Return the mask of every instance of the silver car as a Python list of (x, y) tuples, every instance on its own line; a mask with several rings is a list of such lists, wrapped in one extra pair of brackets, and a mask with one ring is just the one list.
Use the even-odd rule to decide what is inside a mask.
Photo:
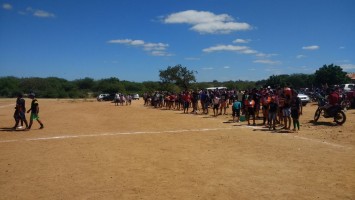
[(308, 95), (302, 94), (298, 94), (297, 97), (299, 97), (301, 99), (303, 107), (304, 106), (306, 106), (308, 102), (309, 104), (310, 100), (310, 97)]

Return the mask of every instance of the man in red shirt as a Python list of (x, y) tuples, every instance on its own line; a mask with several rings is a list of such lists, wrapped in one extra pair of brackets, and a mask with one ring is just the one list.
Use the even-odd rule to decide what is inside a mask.
[(337, 93), (335, 89), (331, 89), (331, 91), (329, 95), (328, 96), (328, 103), (324, 106), (327, 112), (329, 112), (333, 106), (338, 105), (339, 103), (340, 97), (338, 93)]
[(332, 106), (337, 105), (339, 102), (339, 98), (340, 100), (339, 94), (333, 89), (329, 95), (328, 98), (328, 103)]

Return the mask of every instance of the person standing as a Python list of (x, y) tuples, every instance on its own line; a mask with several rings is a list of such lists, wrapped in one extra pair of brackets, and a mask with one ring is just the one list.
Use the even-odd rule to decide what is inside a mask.
[(283, 108), (283, 114), (284, 124), (284, 128), (282, 129), (290, 130), (291, 122), (291, 96), (288, 94), (287, 93), (285, 100), (285, 102)]
[(205, 104), (207, 104), (207, 114), (208, 112), (208, 104), (207, 100), (208, 96), (207, 95), (207, 91), (202, 91), (200, 95), (200, 101), (203, 112), (203, 114), (206, 114), (206, 108)]
[(251, 95), (249, 95), (247, 101), (246, 99), (245, 105), (247, 110), (246, 113), (248, 124), (249, 126), (250, 124), (250, 119), (252, 116), (253, 120), (253, 125), (254, 127), (256, 125), (255, 120), (255, 101), (253, 100)]
[[(19, 94), (17, 98), (16, 105), (16, 110), (14, 114), (15, 120), (16, 122), (14, 127), (12, 128), (16, 129), (18, 126), (20, 119), (21, 121), (21, 125), (23, 121), (24, 122), (26, 126), (26, 130), (28, 128), (28, 124), (25, 115), (26, 110), (25, 105), (25, 101), (22, 94)], [(16, 115), (18, 116), (15, 116)]]
[(30, 122), (28, 128), (29, 129), (31, 129), (32, 123), (33, 125), (33, 120), (37, 120), (37, 121), (40, 125), (40, 129), (43, 129), (44, 127), (43, 123), (40, 121), (39, 117), (38, 113), (39, 115), (39, 106), (38, 101), (39, 100), (35, 99), (35, 94), (33, 93), (32, 92), (29, 96), (30, 99), (32, 99), (31, 106), (31, 107), (27, 112), (28, 114), (31, 110)]
[(265, 123), (269, 124), (268, 121), (269, 121), (268, 116), (268, 105), (270, 102), (271, 98), (268, 93), (264, 93), (262, 98), (261, 99), (262, 108), (263, 118), (263, 125), (267, 124)]
[(191, 102), (191, 97), (189, 92), (187, 91), (186, 90), (182, 97), (183, 103), (183, 108), (184, 114), (188, 114), (189, 107)]
[(220, 103), (220, 97), (219, 99), (218, 95), (215, 95), (213, 99), (213, 109), (214, 117), (217, 117), (218, 113), (218, 111)]
[(300, 98), (298, 96), (297, 98), (297, 93), (293, 91), (293, 95), (291, 101), (291, 115), (293, 123), (293, 131), (296, 131), (296, 126), (298, 131), (299, 130), (300, 130), (299, 116), (302, 114), (302, 103)]
[(222, 115), (222, 109), (223, 111), (223, 115), (226, 115), (226, 111), (228, 99), (228, 95), (227, 95), (226, 91), (223, 91), (220, 97), (220, 111), (219, 115)]
[(235, 122), (235, 117), (237, 117), (237, 122), (240, 122), (240, 113), (242, 105), (240, 101), (238, 101), (238, 98), (234, 98), (236, 99), (233, 99), (232, 110), (233, 122)]
[(191, 100), (193, 109), (192, 113), (197, 114), (198, 106), (199, 94), (196, 90), (192, 92)]
[(270, 131), (272, 127), (274, 131), (276, 126), (276, 121), (278, 109), (278, 105), (276, 101), (275, 102), (275, 98), (272, 97), (269, 104), (268, 105), (268, 116), (269, 118), (268, 123), (269, 125), (269, 129)]

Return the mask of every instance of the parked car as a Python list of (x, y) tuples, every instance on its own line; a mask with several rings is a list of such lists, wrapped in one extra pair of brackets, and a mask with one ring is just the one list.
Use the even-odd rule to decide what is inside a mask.
[(108, 96), (110, 94), (99, 94), (97, 97), (97, 101), (103, 101), (104, 97)]
[(113, 101), (115, 98), (116, 94), (110, 94), (106, 96), (103, 98), (103, 101)]
[(352, 83), (348, 84), (341, 84), (340, 87), (342, 89), (346, 92), (350, 91), (355, 89), (355, 84), (350, 84)]
[(139, 94), (134, 94), (132, 98), (134, 100), (139, 100), (140, 96), (139, 98)]
[(304, 106), (306, 106), (310, 101), (310, 97), (307, 95), (299, 93), (297, 96), (298, 97), (301, 99), (303, 107)]

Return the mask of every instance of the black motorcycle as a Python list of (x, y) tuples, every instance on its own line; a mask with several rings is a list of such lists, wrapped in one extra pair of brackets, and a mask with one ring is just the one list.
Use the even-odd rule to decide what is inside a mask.
[(329, 108), (325, 108), (326, 102), (324, 98), (318, 100), (318, 107), (314, 115), (314, 122), (317, 122), (321, 115), (325, 118), (334, 118), (334, 123), (335, 121), (338, 125), (342, 125), (346, 120), (346, 116), (341, 105), (336, 105)]

